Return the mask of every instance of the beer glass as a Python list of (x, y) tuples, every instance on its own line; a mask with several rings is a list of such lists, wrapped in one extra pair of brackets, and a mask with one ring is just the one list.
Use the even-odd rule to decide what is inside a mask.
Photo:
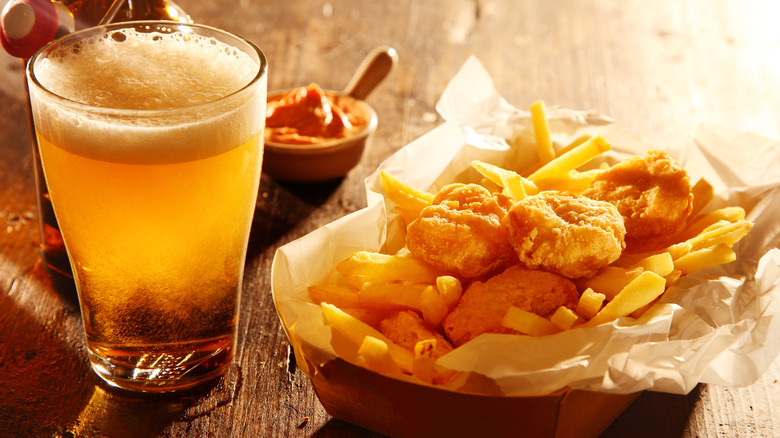
[(111, 385), (138, 391), (161, 392), (190, 387), (224, 374), (235, 352), (239, 301), (249, 233), (256, 202), (262, 162), (267, 82), (267, 61), (259, 48), (246, 39), (206, 26), (160, 21), (137, 21), (85, 29), (48, 44), (29, 60), (27, 73), (34, 124), (46, 180), (73, 269), (92, 368)]

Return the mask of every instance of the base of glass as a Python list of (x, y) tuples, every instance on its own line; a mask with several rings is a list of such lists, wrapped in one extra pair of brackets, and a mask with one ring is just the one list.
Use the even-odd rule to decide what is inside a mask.
[(169, 353), (159, 351), (159, 347), (150, 352), (144, 352), (144, 349), (123, 349), (89, 346), (88, 355), (93, 370), (109, 385), (131, 391), (157, 393), (178, 391), (194, 387), (217, 378), (226, 372), (232, 360), (233, 352), (232, 343), (228, 342), (221, 347), (210, 351), (202, 349), (185, 353)]

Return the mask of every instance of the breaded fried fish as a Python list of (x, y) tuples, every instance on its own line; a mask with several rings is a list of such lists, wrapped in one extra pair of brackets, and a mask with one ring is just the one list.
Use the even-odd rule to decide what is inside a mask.
[(450, 342), (439, 333), (430, 328), (420, 316), (416, 312), (409, 310), (401, 310), (393, 312), (380, 321), (379, 327), (382, 334), (397, 344), (408, 349), (413, 349), (418, 342), (423, 340), (436, 339), (436, 347), (433, 354), (433, 358), (437, 358), (449, 352), (454, 348)]
[(609, 203), (591, 199), (581, 195), (561, 192), (547, 191), (525, 198), (514, 205), (507, 214), (503, 221), (508, 231), (510, 243), (517, 253), (521, 263), (532, 269), (540, 269), (558, 274), (568, 278), (576, 278), (592, 276), (600, 269), (619, 258), (625, 246), (624, 237), (626, 232), (623, 224), (623, 220), (616, 207)]
[(510, 265), (516, 258), (507, 238), (507, 232), (500, 222), (513, 202), (503, 194), (493, 194), (478, 184), (451, 184), (441, 189), (436, 195), (431, 205), (424, 208), (417, 219), (408, 225), (406, 240), (408, 248), (413, 255), (431, 265), (457, 277), (472, 278), (480, 276)]
[[(417, 343), (421, 341), (433, 339), (436, 341), (432, 356), (435, 360), (454, 349), (453, 345), (443, 336), (428, 325), (419, 314), (410, 310), (400, 310), (391, 313), (380, 322), (380, 332), (393, 342), (413, 352)], [(441, 384), (452, 378), (455, 374), (455, 371), (449, 370), (434, 370), (432, 380), (434, 384)]]
[(614, 204), (625, 220), (626, 236), (628, 241), (646, 238), (652, 238), (676, 233), (683, 227), (693, 208), (693, 196), (689, 178), (685, 170), (665, 152), (654, 150), (645, 155), (628, 159), (602, 172), (593, 182), (591, 187), (582, 193), (586, 196)]
[(502, 326), (501, 321), (510, 307), (515, 306), (542, 316), (548, 315), (562, 305), (572, 309), (577, 305), (578, 297), (576, 286), (571, 281), (558, 275), (543, 271), (527, 269), (519, 265), (515, 265), (484, 282), (475, 281), (465, 291), (458, 305), (445, 319), (443, 325), (446, 335), (454, 345), (459, 346), (484, 333), (515, 333), (510, 329)]

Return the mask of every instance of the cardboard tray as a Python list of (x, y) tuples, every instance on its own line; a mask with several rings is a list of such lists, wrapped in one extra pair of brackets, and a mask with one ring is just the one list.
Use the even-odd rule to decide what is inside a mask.
[(504, 397), (459, 393), (398, 380), (371, 371), (337, 358), (319, 366), (308, 362), (304, 369), (311, 379), (318, 398), (329, 415), (374, 431), (394, 437), (517, 436), (560, 438), (596, 437), (636, 399), (640, 393), (623, 395), (574, 390), (564, 390), (548, 396), (532, 397)]

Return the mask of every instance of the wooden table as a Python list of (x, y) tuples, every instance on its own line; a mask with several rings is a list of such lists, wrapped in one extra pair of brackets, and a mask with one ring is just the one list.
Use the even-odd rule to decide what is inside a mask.
[[(318, 185), (281, 184), (263, 176), (246, 267), (239, 332), (243, 342), (227, 375), (210, 385), (178, 394), (146, 397), (106, 388), (88, 366), (77, 299), (72, 289), (55, 285), (40, 264), (33, 173), (24, 106), (22, 69), (18, 61), (4, 54), (0, 58), (0, 216), (5, 231), (0, 236), (0, 436), (312, 436), (325, 437), (376, 436), (371, 432), (329, 417), (319, 403), (305, 375), (291, 364), (289, 345), (276, 316), (270, 294), (270, 268), (275, 249), (365, 205), (363, 179), (394, 151), (441, 123), (433, 107), (447, 83), (470, 55), (477, 55), (494, 78), (497, 89), (515, 106), (525, 107), (540, 97), (549, 105), (595, 110), (612, 116), (647, 141), (661, 147), (690, 132), (699, 123), (720, 124), (780, 138), (780, 28), (775, 26), (778, 8), (772, 0), (737, 2), (700, 0), (643, 2), (570, 0), (555, 2), (523, 0), (456, 0), (448, 2), (400, 0), (390, 2), (290, 0), (286, 2), (178, 0), (196, 21), (241, 33), (261, 46), (270, 61), (269, 89), (317, 83), (328, 88), (342, 88), (363, 56), (376, 45), (391, 45), (399, 52), (398, 70), (368, 98), (381, 120), (373, 144), (358, 167), (342, 180)], [(651, 393), (643, 395), (601, 435), (605, 437), (640, 436), (777, 437), (780, 433), (780, 359), (756, 383), (743, 389), (700, 385), (686, 396)]]

